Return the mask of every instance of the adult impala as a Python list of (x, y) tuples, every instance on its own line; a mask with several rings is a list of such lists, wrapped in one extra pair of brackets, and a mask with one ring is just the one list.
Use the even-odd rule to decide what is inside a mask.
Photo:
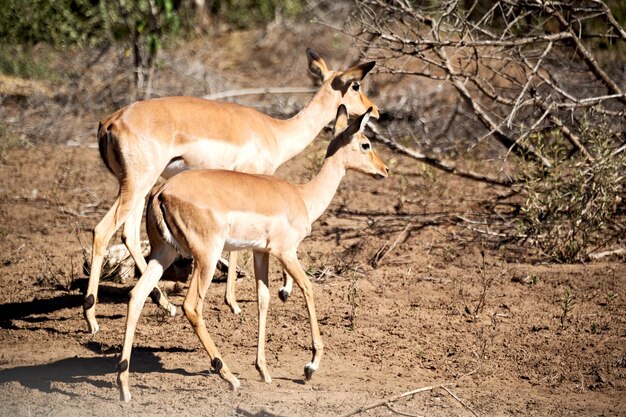
[[(388, 168), (372, 149), (369, 140), (361, 133), (372, 111), (371, 107), (365, 114), (361, 116), (330, 142), (324, 162), (317, 176), (307, 184), (297, 185), (271, 176), (247, 174), (222, 170), (196, 170), (185, 172), (168, 180), (150, 197), (147, 215), (147, 229), (152, 250), (147, 268), (132, 291), (128, 307), (125, 335), (122, 354), (118, 366), (118, 384), (122, 401), (130, 401), (129, 378), (130, 357), (137, 323), (146, 299), (161, 277), (163, 272), (180, 254), (193, 256), (195, 264), (183, 306), (185, 314), (208, 354), (215, 371), (235, 389), (239, 388), (239, 381), (228, 369), (207, 330), (203, 317), (204, 300), (222, 250), (252, 249), (258, 301), (258, 342), (256, 367), (266, 383), (271, 381), (265, 358), (265, 326), (270, 297), (268, 286), (268, 271), (269, 255), (276, 257), (303, 292), (312, 331), (313, 359), (304, 367), (305, 378), (309, 379), (319, 366), (323, 352), (323, 345), (316, 317), (312, 286), (297, 257), (297, 249), (301, 241), (310, 233), (312, 224), (325, 210), (330, 203), (347, 169), (353, 169), (381, 179), (388, 175)], [(346, 107), (339, 106), (336, 124), (337, 131), (347, 125)]]
[[(140, 101), (119, 110), (100, 122), (98, 133), (100, 155), (108, 169), (117, 177), (119, 184), (118, 196), (110, 209), (94, 229), (90, 277), (83, 308), (91, 334), (99, 330), (95, 312), (98, 286), (105, 250), (112, 235), (124, 223), (122, 238), (137, 266), (142, 273), (147, 266), (140, 249), (140, 226), (145, 198), (160, 176), (168, 178), (181, 171), (202, 168), (225, 169), (253, 173), (272, 174), (282, 164), (303, 150), (334, 117), (339, 104), (344, 104), (351, 114), (361, 114), (369, 107), (373, 107), (372, 116), (378, 117), (378, 110), (360, 89), (359, 81), (374, 67), (374, 62), (365, 63), (342, 72), (329, 70), (324, 60), (307, 48), (308, 65), (311, 72), (321, 80), (321, 87), (308, 104), (293, 118), (286, 120), (275, 119), (251, 108), (231, 103), (211, 101), (193, 97), (173, 97)], [(226, 301), (234, 312), (239, 312), (234, 296), (236, 257), (232, 251), (227, 284)], [(152, 297), (173, 314), (177, 311), (156, 288)]]

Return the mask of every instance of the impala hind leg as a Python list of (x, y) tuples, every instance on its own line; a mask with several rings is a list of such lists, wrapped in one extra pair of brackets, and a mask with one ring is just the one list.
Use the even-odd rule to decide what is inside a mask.
[(147, 265), (147, 267), (130, 294), (130, 300), (128, 304), (126, 323), (126, 328), (122, 353), (117, 368), (118, 372), (117, 381), (120, 392), (120, 398), (122, 401), (129, 402), (131, 398), (129, 386), (129, 371), (130, 359), (136, 326), (147, 297), (158, 282), (162, 275), (164, 270), (173, 262), (177, 255), (175, 250), (168, 246), (164, 246), (155, 253), (151, 255), (153, 258)]
[(241, 310), (237, 303), (235, 295), (235, 291), (237, 276), (237, 264), (238, 254), (235, 250), (229, 253), (228, 271), (226, 287), (225, 302), (230, 308), (234, 314), (240, 314)]
[(221, 251), (224, 242), (207, 242), (204, 246), (209, 248), (208, 250), (199, 255), (194, 252), (194, 259), (195, 263), (188, 291), (183, 304), (183, 310), (186, 316), (209, 356), (212, 365), (215, 371), (219, 373), (222, 378), (230, 383), (233, 390), (238, 389), (240, 385), (239, 381), (230, 371), (222, 359), (220, 354), (210, 336), (207, 330), (203, 317), (203, 310), (204, 300), (207, 291), (212, 280)]
[(83, 311), (90, 333), (95, 334), (99, 329), (95, 314), (99, 281), (103, 262), (107, 245), (113, 235), (120, 226), (126, 219), (130, 211), (129, 203), (124, 204), (122, 200), (122, 194), (120, 194), (104, 217), (94, 229), (93, 234), (92, 254), (91, 258), (90, 273), (87, 291), (83, 306)]
[[(144, 210), (145, 203), (145, 199), (141, 199), (129, 215), (123, 227), (122, 235), (122, 239), (141, 274), (145, 271), (147, 265), (142, 252), (140, 234), (141, 222)], [(170, 316), (174, 317), (177, 313), (176, 307), (171, 303), (157, 286), (154, 288), (150, 294), (152, 301), (164, 310), (167, 311)]]
[(319, 367), (323, 353), (324, 347), (321, 337), (317, 320), (314, 301), (312, 286), (310, 281), (300, 264), (295, 253), (291, 254), (285, 254), (279, 257), (279, 259), (287, 273), (291, 275), (296, 283), (302, 291), (305, 299), (305, 303), (309, 314), (311, 332), (312, 336), (312, 360), (305, 366), (304, 371), (306, 380), (310, 380), (313, 374)]
[(156, 177), (149, 172), (145, 172), (141, 180), (126, 178), (120, 182), (120, 186), (117, 198), (107, 213), (94, 229), (93, 234), (92, 259), (87, 292), (83, 307), (84, 315), (89, 327), (89, 331), (93, 334), (99, 330), (95, 314), (95, 308), (97, 301), (98, 286), (103, 262), (107, 246), (112, 236), (127, 219), (132, 216), (136, 207), (142, 204), (152, 185), (151, 179)]
[(141, 274), (145, 271), (147, 264), (141, 249), (140, 232), (141, 223), (144, 209), (145, 201), (141, 199), (130, 212), (123, 226), (122, 235), (122, 240), (129, 252)]
[(256, 368), (265, 382), (270, 384), (271, 378), (268, 371), (265, 354), (266, 332), (266, 327), (267, 315), (270, 299), (270, 293), (268, 287), (269, 254), (264, 252), (255, 252), (253, 253), (254, 259), (254, 269), (257, 293), (258, 309), (258, 340), (257, 349)]

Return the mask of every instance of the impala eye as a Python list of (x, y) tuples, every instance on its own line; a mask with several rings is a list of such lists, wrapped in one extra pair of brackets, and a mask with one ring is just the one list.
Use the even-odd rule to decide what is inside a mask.
[(360, 87), (360, 83), (356, 82), (354, 82), (352, 86), (352, 89), (355, 91), (359, 91)]
[(371, 147), (370, 143), (366, 142), (365, 142), (361, 144), (361, 147), (363, 151), (368, 151)]

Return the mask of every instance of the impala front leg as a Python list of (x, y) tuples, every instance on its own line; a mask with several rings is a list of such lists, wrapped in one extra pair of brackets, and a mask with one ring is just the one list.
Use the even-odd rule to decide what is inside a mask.
[(314, 300), (311, 282), (306, 275), (295, 255), (289, 255), (280, 259), (286, 272), (291, 275), (293, 279), (303, 292), (310, 320), (310, 325), (312, 336), (312, 361), (305, 365), (304, 372), (306, 380), (310, 380), (313, 374), (319, 367), (323, 354), (324, 346), (322, 341), (316, 316)]
[(254, 268), (257, 292), (258, 308), (258, 337), (256, 367), (264, 381), (271, 384), (271, 377), (268, 372), (265, 354), (266, 332), (267, 311), (268, 311), (270, 299), (270, 293), (268, 287), (269, 254), (262, 252), (254, 252)]
[(235, 314), (241, 314), (241, 308), (239, 307), (235, 297), (235, 289), (237, 277), (237, 263), (238, 255), (236, 251), (229, 252), (229, 256), (227, 280), (226, 288), (225, 303), (230, 307), (231, 311)]

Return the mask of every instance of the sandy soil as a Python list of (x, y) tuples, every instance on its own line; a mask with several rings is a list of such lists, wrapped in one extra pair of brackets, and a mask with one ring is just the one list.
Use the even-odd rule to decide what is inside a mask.
[[(249, 253), (240, 264), (249, 275), (239, 282), (237, 290), (243, 313), (235, 317), (223, 303), (225, 283), (218, 278), (210, 288), (205, 307), (206, 324), (227, 363), (243, 384), (239, 392), (230, 392), (228, 384), (210, 371), (210, 363), (185, 317), (164, 318), (150, 302), (146, 304), (137, 331), (131, 366), (132, 401), (128, 404), (119, 402), (115, 367), (121, 347), (126, 307), (124, 297), (108, 295), (133, 283), (103, 282), (98, 313), (100, 333), (89, 335), (82, 317), (83, 248), (90, 248), (90, 231), (112, 203), (117, 186), (100, 161), (93, 136), (73, 147), (50, 139), (30, 148), (16, 147), (7, 150), (0, 166), (0, 284), (0, 414), (9, 416), (174, 415), (334, 416), (419, 388), (445, 384), (372, 409), (362, 415), (485, 416), (626, 416), (626, 265), (622, 258), (577, 265), (553, 264), (519, 243), (498, 245), (474, 223), (450, 221), (458, 216), (471, 220), (492, 212), (486, 204), (503, 190), (439, 173), (373, 144), (392, 168), (392, 176), (383, 183), (349, 172), (327, 213), (314, 225), (312, 235), (300, 246), (300, 259), (313, 280), (318, 316), (326, 347), (323, 363), (310, 382), (303, 382), (303, 366), (310, 358), (310, 333), (302, 295), (297, 290), (285, 305), (275, 297), (282, 277), (275, 261), (271, 264), (272, 299), (269, 316), (267, 352), (272, 384), (262, 383), (254, 366), (256, 347), (256, 306)], [(304, 182), (318, 166), (326, 145), (327, 134), (279, 170), (278, 176)], [(371, 262), (382, 247), (398, 242), (373, 268)], [(170, 294), (171, 301), (180, 306), (183, 295)], [(82, 126), (96, 127), (97, 119), (82, 121)], [(572, 298), (565, 309), (564, 298), (568, 292)], [(28, 106), (28, 101), (17, 101), (12, 106)]]

